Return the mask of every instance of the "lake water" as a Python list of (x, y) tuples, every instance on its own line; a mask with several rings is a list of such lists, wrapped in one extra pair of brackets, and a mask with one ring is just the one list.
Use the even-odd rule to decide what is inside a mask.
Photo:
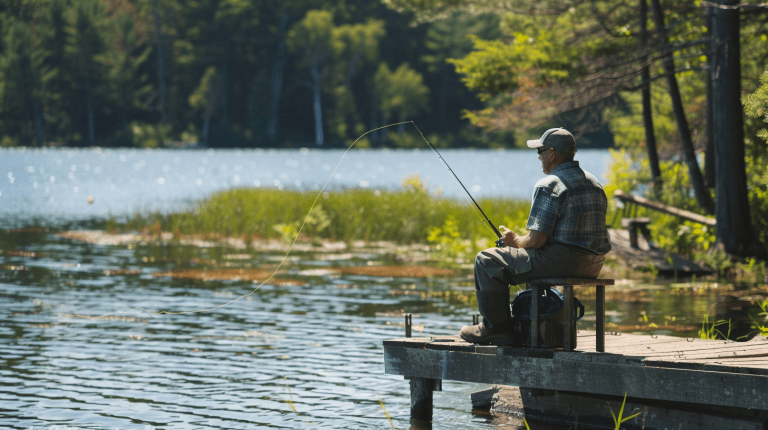
[[(344, 152), (339, 150), (176, 150), (96, 149), (0, 149), (0, 227), (28, 225), (35, 218), (48, 225), (83, 219), (130, 216), (136, 213), (150, 211), (170, 212), (189, 208), (195, 202), (216, 191), (236, 187), (269, 187), (281, 189), (318, 190), (328, 181), (328, 190), (339, 190), (351, 188), (400, 189), (404, 178), (417, 174), (433, 192), (464, 200), (465, 194), (443, 163), (429, 150), (352, 150), (342, 159)], [(501, 196), (529, 199), (534, 183), (543, 176), (535, 150), (444, 150), (440, 153), (475, 198)], [(582, 166), (604, 181), (610, 156), (607, 150), (583, 150), (576, 155)]]
[[(132, 308), (183, 311), (220, 305), (252, 290), (255, 284), (245, 281), (188, 281), (154, 276), (158, 271), (190, 266), (190, 256), (215, 260), (228, 267), (273, 267), (281, 252), (251, 252), (223, 247), (209, 248), (95, 245), (62, 239), (47, 232), (1, 232), (0, 249), (34, 252), (34, 256), (0, 255), (0, 388), (0, 428), (52, 428), (126, 429), (389, 428), (388, 412), (398, 428), (407, 427), (409, 406), (408, 381), (383, 373), (382, 340), (403, 336), (401, 309), (418, 312), (413, 322), (428, 335), (456, 334), (460, 320), (472, 320), (467, 310), (446, 309), (418, 295), (431, 289), (447, 289), (456, 277), (435, 280), (341, 276), (324, 269), (339, 265), (361, 265), (383, 258), (373, 250), (353, 256), (304, 253), (284, 271), (296, 284), (264, 285), (254, 295), (210, 312), (176, 315), (152, 315)], [(438, 396), (436, 414), (444, 424), (454, 428), (488, 428), (485, 417), (471, 415), (470, 393), (484, 387), (446, 383), (445, 392)], [(103, 319), (80, 318), (106, 314), (113, 314)], [(420, 294), (407, 294), (415, 284)], [(462, 423), (454, 427), (448, 424), (454, 419)], [(455, 317), (454, 312), (465, 313), (466, 318)]]
[[(477, 311), (444, 291), (473, 294), (471, 269), (429, 278), (362, 275), (344, 272), (345, 268), (430, 264), (418, 261), (421, 250), (370, 246), (335, 250), (307, 249), (293, 252), (276, 278), (241, 300), (207, 312), (162, 316), (153, 312), (199, 310), (221, 305), (252, 291), (258, 285), (249, 280), (193, 280), (167, 276), (167, 272), (274, 270), (285, 252), (209, 242), (161, 244), (117, 237), (114, 242), (82, 241), (58, 233), (67, 229), (98, 229), (107, 215), (121, 217), (148, 210), (172, 211), (184, 208), (214, 191), (235, 186), (263, 186), (310, 189), (322, 187), (341, 155), (338, 151), (164, 151), (84, 150), (0, 150), (0, 423), (0, 428), (97, 429), (408, 428), (410, 398), (407, 380), (384, 374), (382, 340), (403, 336), (403, 312), (414, 313), (415, 336), (453, 336)], [(675, 323), (681, 335), (691, 335), (722, 292), (696, 284), (676, 284), (665, 287), (620, 285), (608, 301), (607, 321), (630, 332), (632, 325)], [(405, 175), (417, 174), (447, 194), (458, 196), (452, 177), (431, 153), (424, 151), (361, 151), (349, 153), (329, 185), (334, 189), (361, 187), (397, 189)], [(444, 157), (477, 197), (503, 195), (527, 196), (540, 171), (534, 154), (516, 151), (445, 151)], [(520, 422), (501, 426), (493, 417), (471, 413), (470, 393), (488, 386), (446, 381), (435, 397), (435, 428), (470, 429), (523, 428)], [(607, 152), (580, 152), (587, 169), (602, 174)], [(593, 328), (594, 312), (586, 298), (587, 313), (579, 328)]]

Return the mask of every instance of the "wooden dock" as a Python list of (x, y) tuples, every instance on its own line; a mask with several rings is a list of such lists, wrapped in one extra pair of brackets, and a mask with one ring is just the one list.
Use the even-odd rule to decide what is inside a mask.
[[(443, 380), (463, 381), (520, 387), (528, 392), (567, 394), (560, 403), (550, 401), (547, 407), (540, 402), (530, 408), (554, 408), (551, 412), (563, 419), (584, 424), (591, 419), (596, 420), (594, 411), (574, 409), (574, 395), (595, 399), (619, 399), (619, 404), (626, 392), (629, 404), (645, 406), (646, 415), (657, 415), (665, 410), (694, 412), (700, 416), (712, 415), (712, 419), (699, 420), (705, 424), (682, 428), (751, 429), (757, 430), (768, 429), (768, 339), (759, 336), (747, 342), (708, 340), (662, 336), (607, 333), (605, 337), (605, 353), (595, 352), (595, 332), (579, 331), (576, 350), (572, 352), (532, 348), (481, 346), (467, 343), (457, 337), (402, 338), (384, 341), (385, 373), (405, 376), (411, 383), (411, 419), (417, 422), (431, 422), (433, 391), (439, 391)], [(606, 424), (613, 428), (612, 420), (608, 414)], [(558, 408), (569, 407), (565, 416)], [(608, 411), (603, 400), (602, 408)], [(649, 429), (653, 426), (637, 427)]]

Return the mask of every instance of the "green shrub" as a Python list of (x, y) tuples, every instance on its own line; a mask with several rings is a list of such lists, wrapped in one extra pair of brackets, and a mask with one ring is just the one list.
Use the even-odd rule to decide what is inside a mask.
[[(454, 247), (456, 256), (469, 257), (486, 243), (489, 247), (497, 238), (473, 205), (430, 193), (418, 176), (405, 179), (402, 192), (356, 189), (339, 192), (313, 192), (252, 188), (233, 189), (216, 193), (198, 204), (196, 210), (168, 215), (152, 214), (144, 216), (138, 215), (124, 223), (124, 228), (139, 230), (158, 222), (162, 230), (181, 234), (214, 233), (227, 236), (242, 236), (285, 239), (296, 232), (306, 218), (302, 233), (313, 239), (321, 238), (346, 241), (361, 240), (384, 240), (402, 243), (444, 243)], [(478, 202), (492, 220), (523, 231), (531, 203), (513, 199), (482, 199)], [(317, 202), (310, 212), (316, 197)], [(466, 244), (460, 246), (455, 241)]]

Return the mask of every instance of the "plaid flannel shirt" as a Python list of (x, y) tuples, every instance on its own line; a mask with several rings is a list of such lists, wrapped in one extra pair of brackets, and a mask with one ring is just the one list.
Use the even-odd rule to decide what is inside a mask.
[(578, 160), (561, 164), (551, 171), (549, 175), (537, 182), (533, 192), (531, 209), (526, 228), (548, 234), (547, 242), (574, 245), (587, 249), (598, 254), (605, 254), (612, 250), (606, 224), (607, 198), (601, 185), (595, 177), (579, 167)]

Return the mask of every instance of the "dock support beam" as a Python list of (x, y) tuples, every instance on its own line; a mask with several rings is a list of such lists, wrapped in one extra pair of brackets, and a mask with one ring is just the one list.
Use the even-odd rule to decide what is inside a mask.
[(574, 311), (574, 303), (573, 286), (569, 285), (563, 286), (564, 306), (564, 325), (563, 323), (564, 339), (563, 350), (567, 352), (573, 351), (575, 347), (571, 334), (572, 330), (572, 326), (576, 323)]
[(597, 285), (596, 288), (596, 350), (599, 352), (605, 352), (605, 285)]
[(532, 289), (531, 302), (531, 317), (530, 346), (536, 348), (541, 347), (540, 340), (539, 325), (540, 321), (539, 316), (539, 302), (543, 289), (542, 285), (538, 284), (528, 284), (526, 288)]
[(412, 377), (410, 380), (411, 402), (411, 414), (410, 416), (412, 424), (426, 424), (431, 423), (433, 411), (433, 391), (441, 391), (442, 387), (442, 380), (436, 379)]

